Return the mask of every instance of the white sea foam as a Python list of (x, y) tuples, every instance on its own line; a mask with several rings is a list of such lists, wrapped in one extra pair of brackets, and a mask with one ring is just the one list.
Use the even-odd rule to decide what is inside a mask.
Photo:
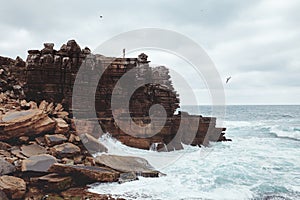
[(278, 125), (276, 125), (271, 128), (271, 133), (275, 134), (277, 137), (284, 138), (288, 138), (298, 140), (300, 140), (300, 132), (299, 128), (291, 127), (285, 127)]

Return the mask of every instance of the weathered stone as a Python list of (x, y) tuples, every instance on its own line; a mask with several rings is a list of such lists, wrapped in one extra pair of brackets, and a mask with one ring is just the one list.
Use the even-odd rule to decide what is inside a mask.
[(44, 154), (48, 151), (45, 148), (37, 144), (32, 144), (30, 145), (25, 145), (21, 146), (21, 153), (27, 157), (30, 157), (36, 155)]
[(79, 136), (86, 149), (92, 154), (100, 152), (106, 152), (108, 151), (106, 147), (97, 140), (97, 139), (90, 135), (85, 133), (86, 134), (80, 134)]
[(52, 148), (54, 152), (55, 155), (61, 158), (66, 157), (72, 157), (79, 154), (81, 150), (80, 149), (79, 147), (71, 143), (65, 143), (63, 144), (57, 145)]
[(57, 173), (53, 173), (44, 176), (35, 178), (31, 178), (30, 180), (33, 185), (37, 185), (38, 187), (44, 191), (48, 191), (53, 192), (61, 191), (69, 189), (73, 184), (73, 182), (72, 177), (68, 176), (64, 176), (56, 174)]
[(27, 157), (22, 154), (20, 149), (18, 148), (20, 147), (15, 146), (11, 148), (11, 154), (12, 154), (17, 157), (21, 159), (26, 159)]
[(71, 188), (66, 191), (62, 192), (61, 194), (63, 198), (63, 199), (86, 200), (88, 199), (93, 200), (124, 200), (126, 199), (120, 198), (114, 198), (109, 195), (99, 194), (93, 193), (88, 191), (87, 188)]
[(47, 154), (43, 154), (41, 155), (31, 156), (30, 158), (23, 160), (21, 170), (24, 171), (45, 172), (47, 172), (50, 167), (55, 163), (57, 162), (55, 157), (52, 156)]
[(69, 125), (65, 122), (66, 121), (60, 118), (54, 118), (55, 122), (56, 120), (56, 124), (55, 133), (58, 134), (64, 134), (68, 132), (69, 130)]
[(19, 141), (24, 144), (25, 142), (26, 144), (29, 140), (29, 137), (27, 136), (21, 136), (20, 138), (19, 136)]
[(12, 173), (13, 172), (16, 170), (15, 166), (10, 163), (6, 161), (2, 158), (0, 158), (0, 176)]
[(72, 143), (77, 143), (81, 141), (80, 137), (74, 134), (70, 134), (69, 140), (68, 141)]
[(160, 172), (156, 170), (150, 165), (148, 161), (142, 158), (129, 156), (124, 156), (110, 155), (102, 154), (104, 155), (97, 156), (95, 159), (96, 163), (113, 169), (122, 172), (133, 172), (137, 175), (139, 175), (147, 177), (158, 177), (160, 173)]
[(136, 174), (137, 173), (131, 172), (127, 172), (129, 173), (121, 173), (118, 181), (120, 184), (127, 182), (134, 181), (134, 180), (138, 180), (138, 178)]
[(53, 173), (57, 173), (63, 175), (72, 175), (77, 180), (74, 180), (80, 183), (78, 184), (83, 184), (97, 182), (113, 182), (117, 181), (119, 177), (119, 173), (113, 170), (106, 168), (101, 167), (85, 166), (68, 165), (60, 164), (53, 164), (48, 171)]
[(6, 113), (2, 118), (0, 122), (0, 140), (7, 140), (9, 139), (27, 135), (28, 136), (35, 135), (47, 132), (51, 132), (54, 128), (55, 126), (55, 122), (51, 119), (45, 114), (44, 114), (42, 110), (36, 109), (30, 109), (32, 110), (18, 111), (14, 111)]
[(56, 134), (54, 135), (46, 135), (44, 136), (46, 144), (50, 147), (56, 145), (61, 144), (67, 141), (68, 140), (64, 135), (60, 134)]
[(12, 176), (9, 176), (5, 175), (0, 177), (0, 190), (4, 192), (9, 199), (22, 199), (26, 191), (26, 184), (24, 180), (23, 179)]

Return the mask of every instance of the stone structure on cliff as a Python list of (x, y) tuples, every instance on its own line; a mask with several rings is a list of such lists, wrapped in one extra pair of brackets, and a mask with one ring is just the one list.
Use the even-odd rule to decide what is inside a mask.
[[(48, 43), (44, 43), (44, 49), (40, 50), (29, 50), (27, 59), (26, 74), (27, 90), (26, 95), (28, 100), (33, 100), (38, 102), (44, 99), (50, 102), (61, 102), (65, 108), (72, 110), (72, 91), (75, 79), (78, 71), (81, 66), (86, 67), (87, 71), (82, 77), (77, 77), (82, 85), (81, 99), (80, 104), (84, 103), (84, 100), (90, 98), (88, 93), (86, 93), (86, 87), (97, 87), (95, 98), (95, 107), (98, 119), (104, 132), (108, 132), (123, 143), (129, 146), (145, 149), (147, 149), (156, 144), (160, 144), (161, 150), (170, 150), (182, 148), (182, 143), (196, 145), (207, 145), (209, 141), (222, 141), (226, 140), (222, 132), (226, 129), (220, 128), (215, 128), (216, 122), (215, 118), (192, 115), (185, 113), (174, 114), (179, 105), (179, 100), (178, 95), (174, 89), (170, 78), (168, 69), (163, 66), (159, 66), (152, 69), (149, 65), (148, 56), (144, 54), (139, 55), (138, 58), (117, 58), (107, 57), (98, 54), (94, 55), (88, 48), (81, 49), (74, 40), (70, 40), (58, 50), (54, 50), (54, 44)], [(163, 106), (167, 115), (166, 123), (159, 133), (153, 136), (134, 137), (125, 133), (132, 130), (130, 125), (126, 131), (121, 129), (116, 125), (111, 108), (111, 99), (113, 91), (121, 77), (130, 71), (134, 71), (133, 76), (135, 86), (139, 86), (130, 99), (129, 106), (129, 114), (135, 123), (145, 127), (150, 121), (149, 110), (152, 105), (159, 104)], [(121, 96), (127, 94), (126, 85), (122, 90)], [(101, 79), (96, 81), (97, 74), (102, 74)], [(148, 133), (137, 133), (134, 135), (144, 135)], [(123, 114), (121, 109), (118, 113)]]

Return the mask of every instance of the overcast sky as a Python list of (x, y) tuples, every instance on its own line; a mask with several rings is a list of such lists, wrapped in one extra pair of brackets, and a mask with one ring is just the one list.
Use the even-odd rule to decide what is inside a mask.
[[(14, 58), (18, 55), (26, 59), (28, 49), (41, 49), (44, 42), (54, 42), (57, 49), (69, 39), (75, 39), (82, 48), (87, 46), (93, 49), (103, 42), (120, 33), (131, 30), (149, 27), (162, 28), (172, 30), (187, 36), (199, 44), (207, 53), (213, 61), (224, 83), (227, 76), (233, 76), (228, 84), (224, 84), (227, 104), (299, 104), (300, 92), (300, 0), (243, 1), (239, 0), (222, 1), (218, 0), (182, 1), (178, 0), (142, 1), (138, 0), (124, 1), (61, 1), (57, 0), (51, 1), (12, 1), (1, 2), (0, 13), (0, 55)], [(149, 59), (158, 64), (165, 64), (173, 67), (182, 62), (173, 62), (170, 56), (153, 52), (153, 56), (149, 55)], [(203, 104), (209, 103), (209, 96), (202, 84), (192, 84), (196, 95)]]

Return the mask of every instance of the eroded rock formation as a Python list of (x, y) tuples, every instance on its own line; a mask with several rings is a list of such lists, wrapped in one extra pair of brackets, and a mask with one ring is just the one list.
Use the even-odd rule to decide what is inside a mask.
[[(163, 66), (158, 66), (153, 68), (149, 66), (148, 56), (144, 54), (139, 55), (138, 58), (117, 58), (107, 57), (98, 54), (94, 55), (88, 48), (81, 49), (74, 40), (70, 40), (58, 50), (54, 50), (54, 44), (46, 43), (41, 51), (37, 50), (28, 50), (29, 55), (27, 59), (26, 76), (27, 96), (28, 100), (40, 101), (44, 99), (51, 102), (57, 102), (61, 103), (72, 112), (72, 93), (75, 77), (80, 90), (73, 105), (78, 105), (81, 109), (80, 117), (87, 120), (90, 116), (84, 115), (95, 108), (96, 110), (98, 119), (104, 132), (108, 132), (123, 143), (129, 146), (145, 149), (147, 149), (156, 144), (163, 144), (162, 150), (167, 150), (182, 149), (182, 143), (196, 145), (206, 145), (211, 141), (225, 141), (224, 133), (221, 132), (226, 129), (220, 128), (215, 128), (215, 118), (204, 117), (200, 116), (186, 114), (174, 114), (179, 105), (179, 99), (177, 94), (172, 85), (168, 69)], [(141, 127), (146, 126), (151, 122), (149, 111), (153, 104), (159, 104), (164, 107), (167, 115), (167, 119), (157, 119), (160, 120), (167, 120), (164, 126), (158, 133), (153, 136), (145, 132), (138, 132), (144, 129), (138, 130), (132, 128), (128, 122), (130, 118)], [(117, 107), (114, 111), (115, 114), (123, 119), (123, 123), (127, 123), (126, 130), (120, 128), (116, 123), (112, 111), (112, 94), (116, 91), (114, 98), (119, 98)], [(129, 94), (132, 87), (136, 89), (130, 98), (128, 110), (126, 108), (127, 102), (122, 100)], [(91, 97), (90, 88), (96, 87), (95, 102), (90, 101)], [(77, 73), (80, 67), (85, 68), (85, 73), (78, 75)], [(123, 84), (121, 79), (125, 74), (130, 77)], [(97, 78), (101, 73), (101, 79)], [(85, 104), (84, 108), (79, 106)], [(143, 137), (136, 137), (143, 134)], [(121, 83), (117, 84), (119, 80)]]

